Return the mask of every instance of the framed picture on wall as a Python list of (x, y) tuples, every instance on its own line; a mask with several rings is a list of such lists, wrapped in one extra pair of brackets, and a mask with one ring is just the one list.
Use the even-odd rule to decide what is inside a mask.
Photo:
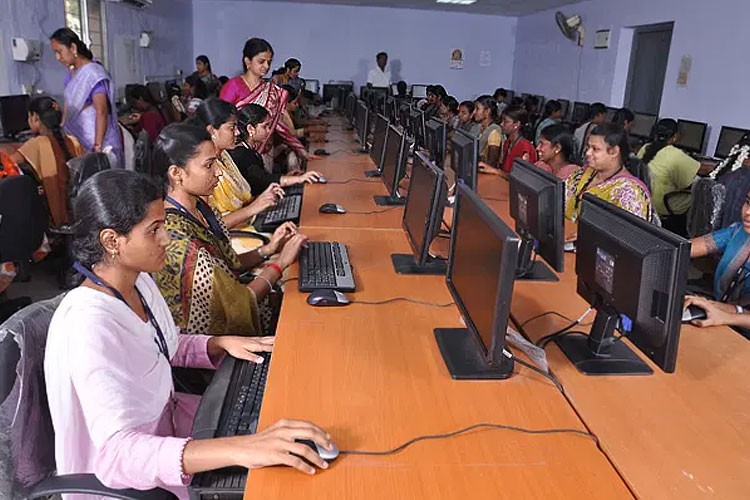
[(453, 69), (462, 70), (464, 65), (463, 54), (463, 50), (456, 48), (452, 50), (450, 60), (450, 68)]

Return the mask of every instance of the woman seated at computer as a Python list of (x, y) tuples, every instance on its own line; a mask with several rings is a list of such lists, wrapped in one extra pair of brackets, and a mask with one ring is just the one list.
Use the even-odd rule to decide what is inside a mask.
[(167, 125), (167, 117), (161, 110), (147, 87), (143, 85), (135, 85), (130, 87), (127, 96), (135, 111), (132, 116), (138, 125), (137, 133), (143, 130), (147, 132), (150, 143), (153, 143), (162, 129)]
[(500, 126), (505, 136), (505, 140), (501, 150), (501, 154), (499, 164), (499, 168), (494, 168), (489, 165), (480, 163), (480, 172), (496, 175), (501, 175), (502, 172), (508, 173), (511, 171), (513, 163), (516, 159), (522, 159), (534, 163), (537, 161), (536, 150), (529, 140), (524, 137), (522, 132), (528, 121), (528, 116), (527, 112), (524, 108), (515, 106), (509, 106), (503, 113), (501, 119)]
[(646, 220), (651, 220), (652, 208), (649, 189), (642, 181), (630, 173), (627, 167), (629, 155), (628, 135), (621, 126), (608, 123), (604, 123), (593, 128), (589, 135), (586, 157), (587, 166), (576, 170), (566, 180), (566, 217), (574, 222), (580, 214), (581, 204), (584, 194), (588, 193), (609, 202)]
[(474, 119), (475, 106), (473, 101), (464, 101), (460, 103), (458, 111), (458, 123), (457, 128), (461, 130), (472, 134), (473, 135), (478, 135), (479, 129), (479, 124)]
[(498, 118), (497, 111), (497, 103), (492, 96), (484, 95), (476, 99), (474, 105), (474, 119), (479, 125), (479, 166), (480, 170), (487, 169), (492, 169), (497, 170), (503, 142), (503, 135), (501, 127), (497, 123)]
[(24, 143), (10, 157), (16, 164), (27, 163), (33, 170), (44, 191), (49, 209), (52, 224), (58, 226), (69, 223), (68, 202), (68, 192), (69, 176), (67, 161), (83, 154), (83, 148), (74, 136), (63, 133), (61, 128), (62, 118), (62, 111), (58, 103), (52, 98), (44, 96), (32, 100), (29, 107), (28, 124), (35, 137)]
[(229, 151), (229, 155), (249, 185), (252, 192), (256, 193), (265, 191), (274, 183), (284, 187), (307, 183), (315, 183), (322, 175), (315, 171), (308, 171), (299, 175), (283, 175), (276, 173), (269, 173), (264, 167), (263, 159), (258, 150), (271, 133), (270, 115), (266, 109), (256, 104), (249, 104), (237, 113), (237, 126), (239, 130), (240, 143), (233, 149)]
[[(167, 212), (165, 226), (172, 239), (167, 252), (167, 265), (153, 275), (178, 325), (186, 333), (208, 333), (216, 335), (259, 335), (261, 331), (258, 304), (271, 290), (272, 286), (279, 280), (284, 269), (293, 263), (306, 239), (291, 223), (284, 224), (275, 231), (268, 243), (251, 252), (238, 256), (233, 250), (226, 228), (218, 214), (202, 198), (212, 194), (223, 172), (217, 163), (217, 149), (206, 130), (187, 124), (173, 124), (164, 129), (155, 143), (153, 162), (154, 172), (164, 178), (168, 195), (166, 199)], [(279, 257), (258, 271), (256, 278), (247, 286), (240, 283), (238, 276), (261, 265), (277, 252)]]
[(541, 132), (538, 140), (536, 149), (539, 160), (536, 164), (536, 166), (554, 175), (558, 178), (563, 180), (567, 179), (570, 175), (581, 167), (576, 164), (575, 155), (575, 141), (573, 135), (564, 125), (554, 124), (544, 128)]
[(661, 216), (672, 214), (685, 214), (691, 206), (691, 195), (688, 189), (701, 169), (701, 163), (673, 145), (679, 141), (679, 131), (677, 122), (672, 119), (660, 119), (654, 129), (651, 141), (640, 150), (637, 157), (649, 166), (653, 202), (657, 212)]
[(218, 98), (209, 98), (201, 104), (190, 123), (203, 128), (209, 133), (216, 150), (216, 162), (221, 175), (208, 201), (222, 214), (223, 223), (230, 229), (246, 224), (255, 216), (264, 210), (276, 204), (279, 197), (283, 197), (284, 193), (278, 184), (271, 184), (255, 198), (251, 188), (228, 152), (236, 147), (237, 129), (236, 109), (233, 105)]
[[(245, 44), (243, 51), (243, 63), (244, 73), (231, 79), (221, 88), (220, 98), (233, 104), (239, 109), (251, 103), (259, 104), (269, 110), (274, 133), (302, 160), (312, 159), (303, 146), (296, 138), (283, 121), (283, 112), (287, 104), (287, 97), (286, 92), (274, 83), (263, 80), (271, 65), (274, 54), (272, 47), (265, 39), (251, 38)], [(273, 143), (270, 137), (261, 147), (260, 153), (266, 157), (272, 151)], [(264, 158), (268, 166), (273, 162), (269, 158)]]
[(534, 138), (535, 144), (539, 145), (540, 138), (543, 130), (548, 127), (554, 125), (559, 124), (562, 119), (562, 106), (558, 100), (550, 100), (545, 104), (542, 118), (536, 126), (534, 133)]
[(722, 213), (721, 227), (726, 227), (742, 219), (741, 212), (745, 202), (745, 197), (750, 187), (750, 165), (750, 133), (743, 136), (730, 150), (728, 155), (710, 174), (710, 178), (724, 185), (726, 189)]
[[(162, 189), (142, 174), (121, 170), (102, 171), (87, 182), (75, 202), (76, 232), (73, 243), (74, 255), (86, 278), (82, 285), (68, 293), (54, 313), (47, 337), (44, 369), (48, 403), (54, 429), (57, 474), (93, 473), (104, 484), (112, 488), (167, 489), (180, 498), (187, 498), (187, 487), (194, 473), (231, 466), (254, 468), (286, 464), (313, 475), (316, 467), (327, 468), (326, 464), (306, 446), (295, 443), (295, 438), (309, 439), (330, 448), (330, 437), (316, 425), (300, 421), (280, 421), (253, 435), (216, 439), (189, 439), (200, 396), (177, 393), (172, 381), (171, 366), (215, 369), (226, 354), (253, 362), (261, 362), (263, 353), (273, 351), (273, 338), (225, 336), (185, 335), (180, 332), (150, 274), (162, 269), (170, 238), (164, 226), (165, 213)], [(302, 456), (313, 465), (307, 464), (288, 453)], [(203, 149), (210, 150), (210, 141), (205, 141)]]
[(207, 90), (208, 96), (217, 96), (222, 85), (218, 77), (214, 73), (213, 75), (211, 64), (209, 58), (205, 55), (199, 55), (196, 59), (196, 71), (190, 75), (200, 78), (203, 82)]

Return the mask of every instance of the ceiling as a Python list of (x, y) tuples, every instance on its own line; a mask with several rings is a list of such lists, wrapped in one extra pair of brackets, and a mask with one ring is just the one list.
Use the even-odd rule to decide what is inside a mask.
[(282, 1), (300, 3), (311, 3), (383, 7), (437, 10), (515, 16), (524, 15), (577, 3), (584, 0), (477, 0), (473, 5), (458, 5), (438, 3), (434, 0), (308, 0), (258, 0), (262, 1)]

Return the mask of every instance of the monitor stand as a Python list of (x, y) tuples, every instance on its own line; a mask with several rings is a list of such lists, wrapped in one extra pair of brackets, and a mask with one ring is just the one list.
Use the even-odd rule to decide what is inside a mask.
[(373, 197), (377, 206), (406, 206), (406, 199), (401, 197), (396, 197), (389, 195), (377, 195)]
[(514, 365), (513, 360), (501, 355), (498, 364), (490, 364), (485, 360), (473, 335), (468, 329), (460, 328), (434, 329), (436, 340), (444, 361), (453, 379), (460, 380), (492, 380), (505, 379), (511, 376)]
[(375, 170), (364, 171), (364, 175), (369, 178), (377, 177), (381, 177), (381, 174), (379, 170), (375, 169)]
[(444, 259), (428, 257), (428, 261), (423, 265), (418, 264), (416, 260), (412, 254), (391, 254), (391, 259), (395, 270), (398, 274), (415, 275), (445, 275), (447, 271), (447, 263)]
[(524, 236), (521, 241), (519, 250), (516, 281), (533, 281), (556, 282), (560, 280), (557, 276), (547, 265), (540, 261), (531, 261), (531, 256), (536, 242), (532, 239)]
[(358, 148), (360, 149), (355, 149), (353, 150), (353, 154), (358, 155), (365, 155), (369, 154), (369, 150), (366, 148)]
[(652, 369), (644, 362), (623, 342), (614, 338), (615, 328), (619, 320), (619, 314), (603, 305), (598, 311), (589, 335), (570, 335), (561, 337), (555, 340), (558, 346), (579, 371), (587, 375), (649, 375), (653, 373)]

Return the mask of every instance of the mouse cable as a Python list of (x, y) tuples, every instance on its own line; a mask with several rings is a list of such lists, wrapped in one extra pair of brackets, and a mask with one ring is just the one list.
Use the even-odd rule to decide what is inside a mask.
[(574, 328), (580, 324), (593, 309), (592, 307), (589, 307), (581, 316), (571, 323), (563, 328), (552, 333), (542, 337), (536, 341), (536, 345), (543, 348), (551, 341), (558, 337), (562, 334)]
[(565, 395), (564, 389), (560, 382), (551, 374), (540, 369), (532, 364), (525, 361), (519, 358), (506, 349), (503, 349), (503, 355), (521, 365), (543, 376), (553, 382), (557, 389), (564, 395)]
[(372, 183), (379, 183), (382, 181), (378, 180), (372, 180), (356, 178), (352, 178), (342, 181), (328, 181), (327, 184), (347, 184), (351, 182)]
[(483, 200), (501, 202), (505, 202), (510, 201), (506, 198), (502, 198), (486, 197), (482, 197)]
[(358, 156), (356, 157), (362, 156), (362, 154), (354, 153), (348, 150), (337, 150), (330, 153), (329, 156), (333, 156), (340, 153), (344, 153), (350, 156)]
[(558, 312), (554, 311), (548, 311), (536, 315), (526, 320), (520, 324), (521, 329), (528, 324), (536, 320), (549, 315), (553, 315), (561, 318), (569, 322), (574, 322), (574, 320)]
[(442, 304), (428, 302), (402, 297), (396, 297), (394, 298), (386, 299), (382, 301), (366, 301), (354, 300), (350, 302), (351, 304), (374, 305), (382, 305), (398, 301), (404, 301), (420, 305), (422, 305), (443, 308), (449, 307), (454, 305), (454, 302)]
[(391, 211), (398, 208), (403, 208), (403, 206), (401, 205), (395, 205), (397, 206), (392, 206), (381, 210), (367, 211), (348, 211), (344, 213), (349, 214), (366, 215), (377, 214)]
[(383, 456), (397, 454), (412, 445), (420, 441), (445, 439), (468, 433), (476, 429), (507, 430), (527, 434), (537, 435), (550, 434), (576, 434), (590, 439), (598, 445), (598, 439), (595, 435), (585, 431), (570, 428), (536, 429), (530, 429), (521, 427), (483, 422), (466, 427), (455, 431), (442, 434), (424, 435), (416, 437), (393, 449), (380, 451), (350, 450), (341, 450), (339, 454), (352, 455)]
[(289, 282), (298, 281), (299, 281), (299, 277), (288, 277), (290, 278), (280, 280), (275, 284), (278, 286), (282, 286)]

